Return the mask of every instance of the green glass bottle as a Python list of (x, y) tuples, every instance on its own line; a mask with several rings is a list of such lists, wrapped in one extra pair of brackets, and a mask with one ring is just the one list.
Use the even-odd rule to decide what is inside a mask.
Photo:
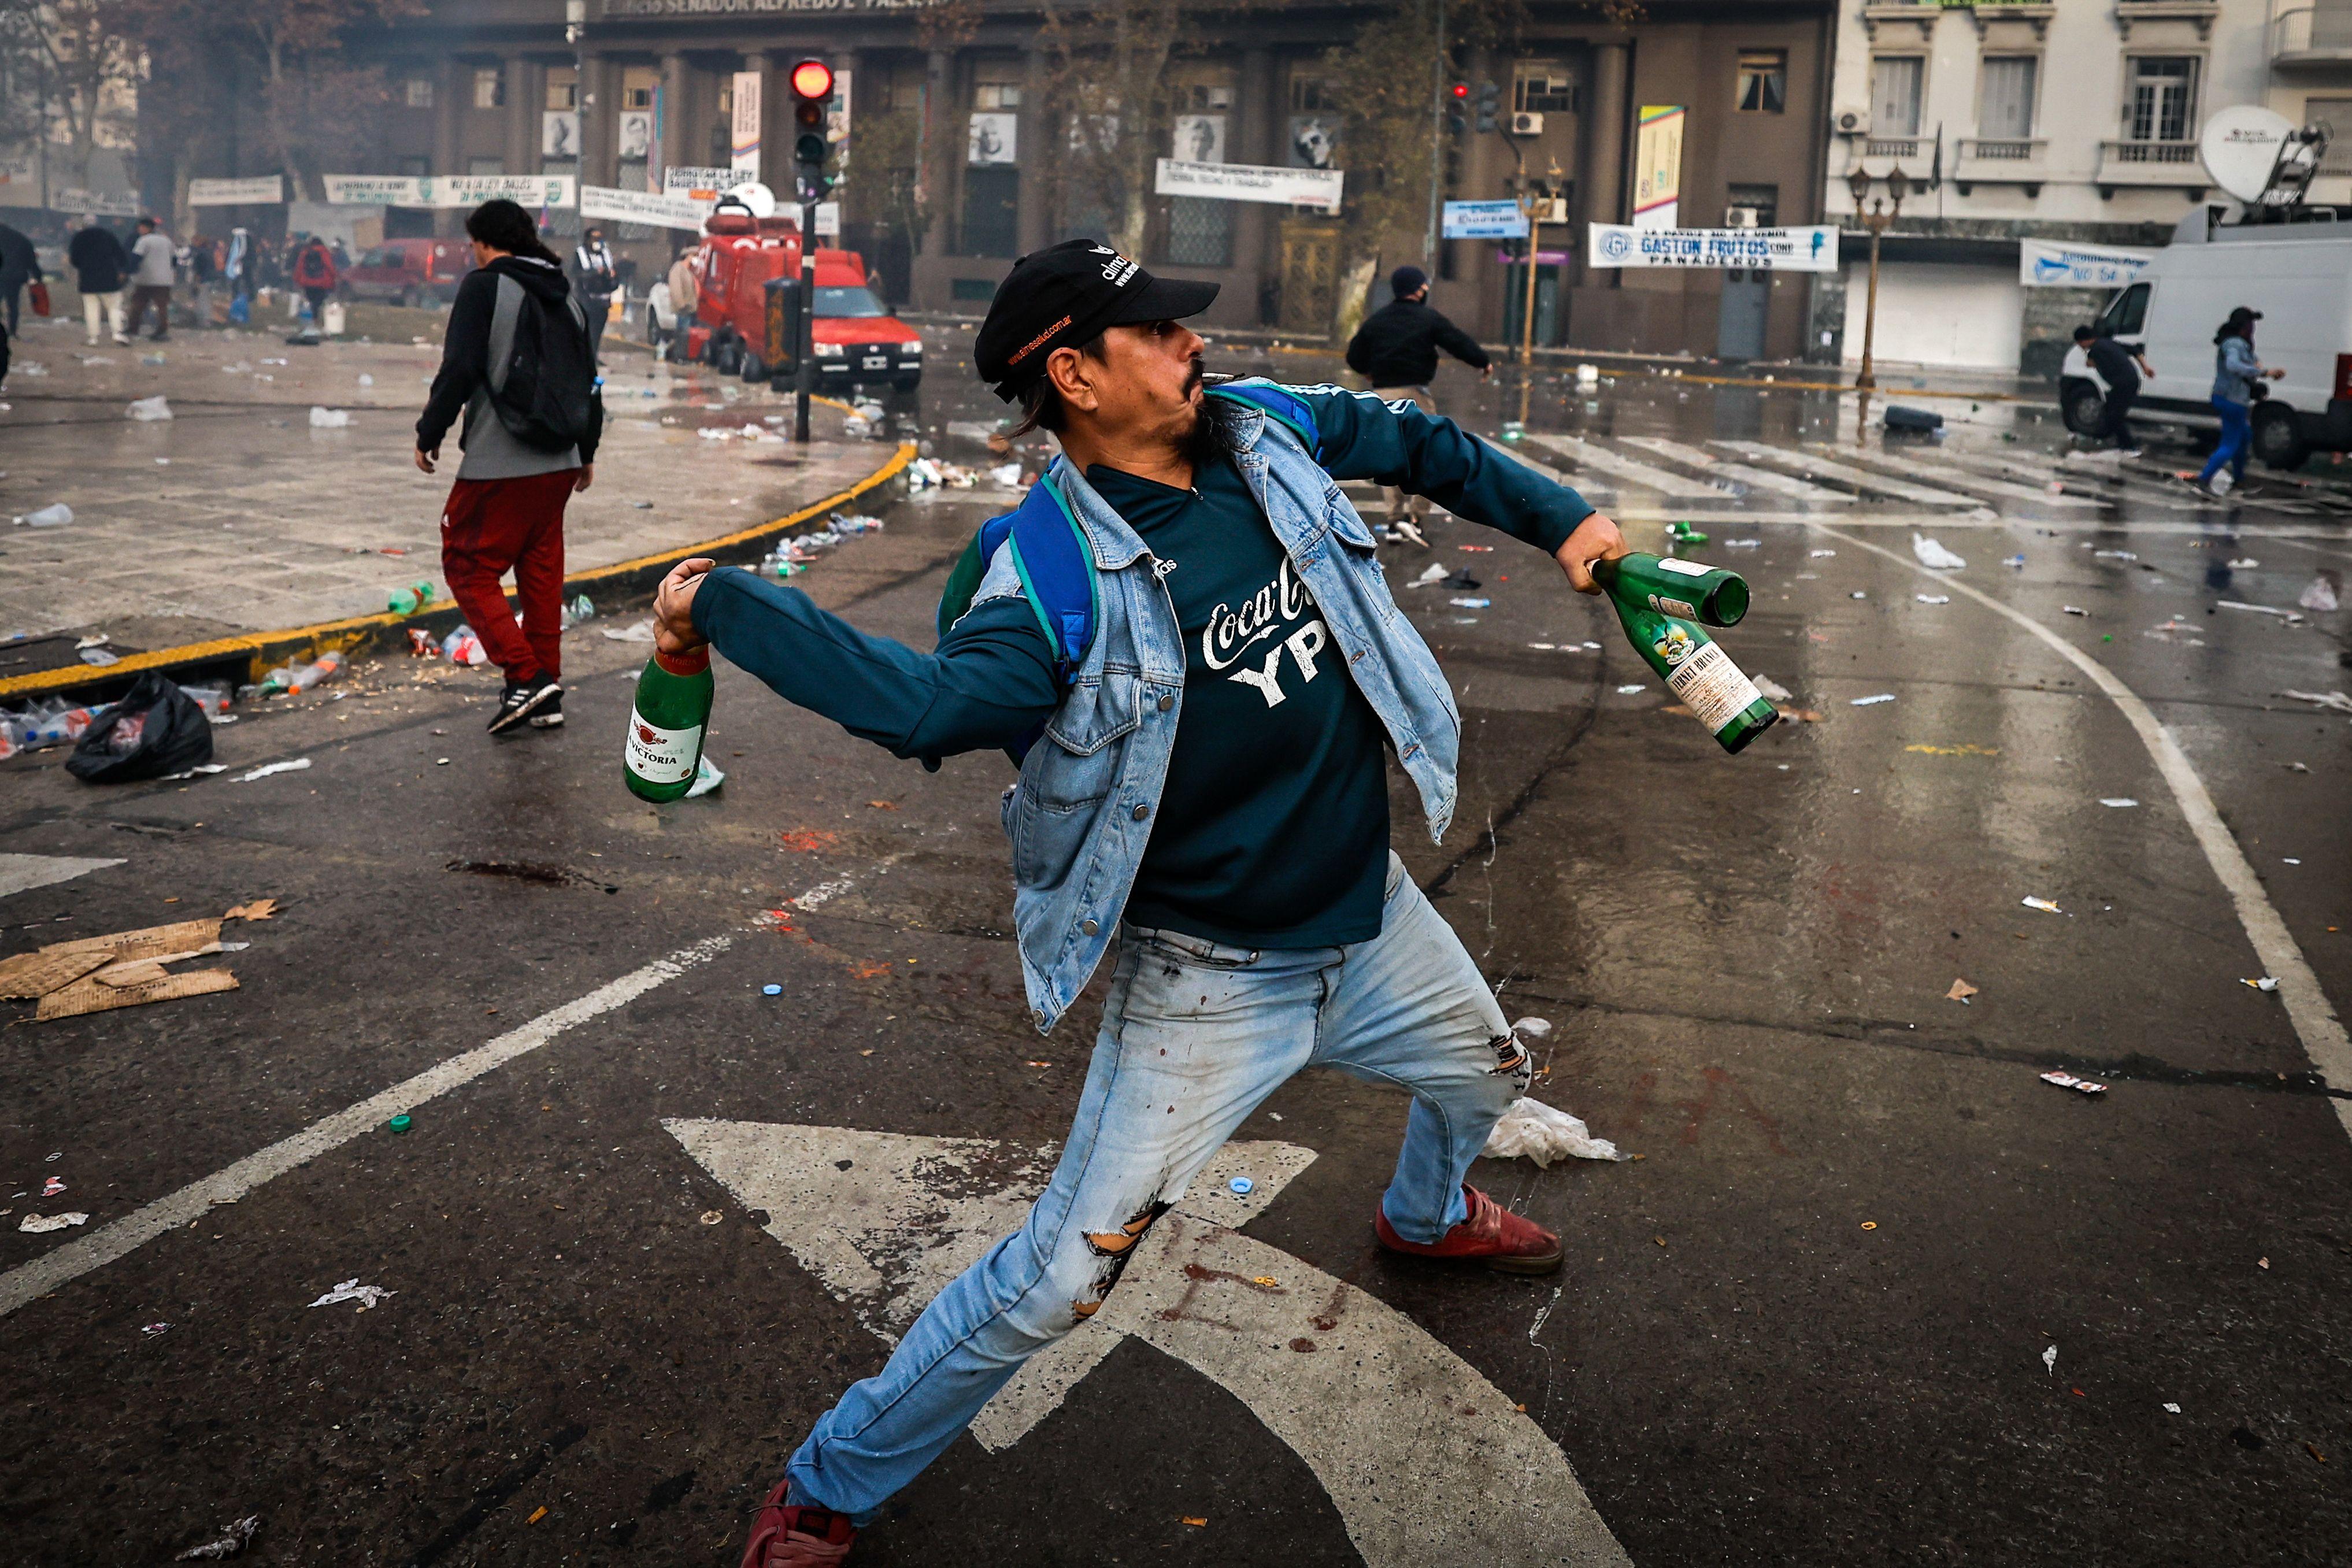
[[(1594, 562), (1594, 576), (1607, 592), (1633, 646), (1729, 752), (1737, 753), (1780, 717), (1777, 711), (1717, 643), (1696, 623), (1704, 614), (1725, 615), (1717, 624), (1731, 625), (1746, 612), (1747, 587), (1736, 574), (1650, 556), (1630, 555), (1617, 560)], [(1652, 597), (1692, 612), (1685, 618), (1659, 609)], [(1729, 580), (1715, 583), (1708, 592), (1708, 579)], [(1685, 587), (1689, 599), (1673, 592)]]
[(714, 685), (708, 646), (680, 655), (656, 652), (644, 669), (637, 686), (625, 750), (625, 772), (628, 787), (639, 799), (665, 802), (681, 798), (695, 781), (713, 700)]

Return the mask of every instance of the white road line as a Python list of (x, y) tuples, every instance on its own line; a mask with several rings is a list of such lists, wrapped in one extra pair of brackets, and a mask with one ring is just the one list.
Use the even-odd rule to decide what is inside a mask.
[(1844, 460), (1873, 470), (1927, 479), (1954, 489), (2024, 500), (2038, 506), (2057, 509), (2102, 508), (2105, 503), (2083, 497), (2052, 494), (2047, 489), (1978, 475), (1952, 465), (1906, 455), (1898, 460), (1863, 450), (1812, 444), (1807, 450), (1834, 451)]
[(1885, 477), (1813, 453), (1798, 452), (1744, 440), (1715, 440), (1712, 444), (1762, 463), (1810, 476), (1816, 476), (1847, 484), (1864, 493), (1927, 505), (1973, 509), (1982, 504), (1978, 497), (1954, 491), (1938, 489), (1897, 478)]
[(1721, 459), (1701, 449), (1664, 438), (1627, 436), (1620, 438), (1627, 444), (1710, 475), (1717, 475), (1755, 490), (1824, 506), (1851, 506), (1855, 497), (1781, 474)]
[(733, 937), (723, 935), (694, 944), (641, 967), (460, 1055), (454, 1057), (140, 1208), (0, 1277), (0, 1318), (82, 1275), (119, 1260), (142, 1245), (378, 1127), (391, 1115), (411, 1110), (540, 1048), (564, 1031), (630, 1002), (721, 952)]
[[(1827, 525), (1816, 525), (1822, 532), (1885, 558), (1964, 595), (2028, 631), (2078, 667), (2116, 704), (2145, 745), (2219, 879), (2232, 899), (2237, 915), (2266, 974), (2277, 978), (2279, 996), (2311, 1061), (2331, 1088), (2352, 1088), (2352, 1041), (2300, 949), (2178, 741), (2137, 695), (2099, 662), (2032, 618), (1948, 573), (1931, 572), (1906, 556)], [(2331, 1104), (2348, 1134), (2352, 1134), (2352, 1099), (2331, 1097)]]
[(1521, 445), (1540, 450), (1580, 471), (1589, 468), (1613, 476), (1633, 486), (1654, 491), (1670, 499), (1726, 501), (1730, 498), (1725, 489), (1628, 458), (1598, 443), (1570, 434), (1529, 435), (1524, 437)]
[(18, 853), (0, 854), (0, 897), (70, 880), (93, 871), (125, 863), (121, 859), (77, 858)]
[(2045, 486), (2053, 478), (2067, 486), (2071, 494), (2117, 505), (2131, 504), (2171, 511), (2197, 512), (2224, 509), (2220, 503), (2200, 499), (2184, 490), (2168, 492), (2155, 486), (2118, 483), (2116, 476), (2029, 455), (1988, 455), (1946, 451), (1941, 455), (1946, 462), (1978, 472)]

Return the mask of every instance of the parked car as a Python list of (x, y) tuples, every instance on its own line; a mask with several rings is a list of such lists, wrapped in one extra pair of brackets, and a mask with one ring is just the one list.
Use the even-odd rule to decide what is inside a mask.
[(366, 251), (344, 274), (341, 292), (350, 298), (383, 300), (404, 306), (433, 300), (452, 301), (461, 280), (474, 267), (471, 246), (460, 238), (407, 238), (392, 240)]
[[(709, 218), (696, 263), (698, 306), (683, 342), (682, 354), (751, 381), (767, 380), (767, 282), (800, 276), (800, 237), (790, 219), (755, 217), (746, 211), (722, 208)], [(920, 382), (923, 346), (919, 334), (889, 314), (870, 290), (864, 258), (857, 252), (820, 246), (814, 252), (814, 320), (811, 330), (819, 387), (888, 386), (899, 392), (912, 392)]]
[[(2298, 467), (2313, 451), (2352, 451), (2352, 224), (2311, 221), (2222, 225), (2201, 205), (2191, 212), (2134, 281), (2112, 296), (2095, 325), (2146, 356), (2157, 372), (2143, 387), (2134, 412), (2156, 411), (2193, 425), (2218, 426), (2210, 403), (2215, 362), (2214, 333), (2233, 308), (2242, 305), (2263, 313), (2253, 341), (2262, 363), (2287, 371), (2252, 407), (2252, 454), (2274, 469)], [(2060, 372), (2060, 402), (2064, 423), (2078, 434), (2095, 434), (2106, 389), (2078, 346), (2069, 352)]]

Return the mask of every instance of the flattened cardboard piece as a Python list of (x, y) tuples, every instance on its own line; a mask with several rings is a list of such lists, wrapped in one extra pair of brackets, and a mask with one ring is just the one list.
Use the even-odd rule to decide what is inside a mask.
[(0, 998), (33, 999), (59, 989), (114, 960), (103, 950), (85, 953), (60, 953), (45, 951), (18, 955), (0, 962)]
[(45, 946), (41, 950), (44, 954), (97, 952), (110, 954), (116, 961), (152, 957), (205, 947), (220, 939), (221, 918), (211, 918), (179, 923)]
[(112, 963), (96, 971), (90, 977), (101, 985), (120, 989), (153, 983), (169, 977), (169, 972), (155, 959), (148, 958)]
[(41, 998), (36, 1018), (38, 1022), (117, 1009), (236, 989), (238, 984), (233, 973), (224, 968), (168, 975), (159, 981), (121, 988), (101, 984), (92, 976)]
[(225, 914), (224, 919), (242, 919), (249, 921), (261, 921), (272, 918), (276, 913), (278, 901), (273, 897), (256, 900), (234, 907)]

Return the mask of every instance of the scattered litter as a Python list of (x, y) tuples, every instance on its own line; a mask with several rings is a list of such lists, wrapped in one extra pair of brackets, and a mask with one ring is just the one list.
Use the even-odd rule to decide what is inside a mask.
[(189, 1549), (177, 1555), (173, 1561), (224, 1560), (240, 1555), (257, 1531), (261, 1521), (257, 1514), (236, 1521), (223, 1527), (223, 1533), (213, 1540)]
[(414, 1125), (412, 1114), (405, 1113), (401, 1113), (390, 1117), (386, 1124), (387, 1131), (394, 1134), (404, 1134), (410, 1131)]
[(1247, 1196), (1255, 1190), (1255, 1181), (1247, 1176), (1235, 1176), (1229, 1181), (1228, 1185), (1231, 1191), (1239, 1196)]
[(18, 1228), (21, 1233), (44, 1234), (86, 1224), (89, 1217), (84, 1212), (68, 1212), (54, 1216), (28, 1214), (21, 1220)]
[(1752, 682), (1760, 695), (1775, 703), (1793, 701), (1793, 694), (1769, 676), (1759, 674), (1752, 677)]
[(173, 420), (173, 415), (164, 396), (157, 395), (131, 402), (128, 409), (128, 419), (136, 422), (157, 422)]
[(2053, 1343), (2042, 1353), (2042, 1359), (2049, 1374), (2054, 1376), (2054, 1365), (2057, 1355), (2057, 1347)]
[(2069, 604), (2061, 606), (2063, 613), (2081, 617), (2087, 617), (2088, 612), (2084, 608)]
[(143, 1325), (141, 1331), (143, 1336), (153, 1337), (168, 1332), (173, 1325), (168, 1322), (157, 1322)]
[[(2135, 561), (2138, 559), (2136, 552), (2117, 549), (2094, 550), (2095, 559), (2112, 559), (2128, 561)], [(2234, 567), (2251, 567), (2258, 564), (2251, 560), (2230, 563)]]
[(109, 666), (120, 662), (120, 655), (103, 647), (90, 646), (77, 650), (77, 657), (82, 662), (96, 667)]
[(469, 625), (461, 624), (446, 636), (441, 644), (443, 655), (453, 663), (477, 667), (488, 664), (489, 658), (478, 635)]
[(261, 766), (239, 776), (238, 782), (250, 782), (268, 776), (292, 771), (306, 770), (311, 767), (311, 760), (309, 757)]
[(2041, 1080), (2056, 1086), (2074, 1090), (2085, 1094), (2099, 1094), (2106, 1092), (2106, 1085), (2080, 1078), (2061, 1070), (2039, 1073)]
[(986, 472), (991, 481), (1002, 487), (1018, 487), (1022, 482), (1022, 468), (1018, 461), (990, 468)]
[(2266, 993), (2275, 993), (2279, 988), (2279, 983), (2275, 977), (2266, 976), (2257, 978), (2242, 978), (2241, 983), (2252, 988)]
[(624, 628), (605, 628), (601, 634), (606, 639), (624, 642), (651, 643), (656, 641), (654, 620), (648, 617)]
[(2216, 601), (2219, 608), (2276, 616), (2294, 622), (2299, 622), (2304, 618), (2296, 612), (2275, 607), (2224, 600)]
[(2278, 694), (2290, 699), (2308, 703), (2332, 711), (2352, 714), (2352, 696), (2341, 691), (2323, 693), (2286, 690)]
[(1849, 596), (1853, 601), (1865, 601), (1867, 597), (1866, 591), (1857, 590), (1851, 592)]
[(1760, 539), (1750, 538), (1728, 539), (1725, 541), (1724, 549), (1739, 549), (1760, 548)]
[(550, 1511), (546, 1506), (541, 1505), (526, 1520), (526, 1525), (534, 1525), (546, 1516)]
[(1529, 1097), (1517, 1098), (1491, 1131), (1483, 1153), (1486, 1157), (1504, 1158), (1524, 1155), (1545, 1168), (1555, 1160), (1570, 1157), (1613, 1162), (1623, 1158), (1612, 1142), (1594, 1138), (1582, 1120)]
[(782, 993), (782, 987), (779, 984), (770, 983), (762, 986), (762, 995), (769, 997), (777, 997)]
[(1850, 706), (1874, 706), (1896, 700), (1895, 694), (1879, 694), (1850, 700)]
[(357, 384), (362, 387), (371, 387), (375, 384), (373, 375), (367, 373), (361, 373), (357, 379)]
[(1181, 1521), (1183, 1525), (1198, 1528), (1205, 1528), (1210, 1521), (1206, 1516), (1181, 1516)]
[(1637, 695), (1648, 689), (1641, 685), (1621, 685), (1616, 689), (1617, 695)]
[(715, 1209), (702, 1212), (699, 1217), (699, 1223), (706, 1226), (717, 1226), (724, 1220), (723, 1212)]
[[(2231, 570), (2251, 570), (2259, 568), (2260, 561), (2253, 558), (2241, 558), (2230, 560), (2227, 564)], [(2131, 556), (2125, 559), (2136, 559)]]
[(350, 413), (347, 410), (331, 409), (321, 406), (312, 406), (308, 419), (312, 429), (332, 429), (348, 427), (350, 423)]
[(2299, 600), (2300, 608), (2318, 612), (2334, 612), (2340, 609), (2341, 579), (2335, 570), (2322, 570), (2304, 591)]
[(567, 631), (595, 617), (596, 612), (591, 599), (581, 593), (563, 604), (560, 627)]
[(2043, 912), (2062, 915), (2065, 913), (2062, 908), (2051, 901), (2034, 896), (2026, 896), (2020, 901), (2022, 906)]
[(240, 904), (220, 917), (224, 920), (267, 920), (278, 913), (278, 901), (273, 898), (257, 898), (249, 904)]
[(2116, 809), (2126, 809), (2137, 807), (2138, 803), (2135, 798), (2101, 798), (2099, 803), (2105, 807)]
[(67, 1190), (67, 1184), (59, 1177), (52, 1176), (46, 1178), (41, 1197), (53, 1197)]
[(1549, 1020), (1539, 1017), (1530, 1016), (1520, 1019), (1511, 1025), (1513, 1033), (1538, 1040), (1546, 1038), (1552, 1032), (1553, 1026)]
[(2167, 1402), (2160, 1406), (2168, 1413), (2177, 1415), (2181, 1413), (2181, 1407), (2178, 1403)]
[(2026, 565), (2026, 557), (2021, 552), (2005, 558), (2003, 563), (2012, 568), (2021, 570)]
[(716, 793), (724, 786), (726, 775), (705, 756), (698, 758), (695, 781), (688, 788), (684, 798), (694, 799)]
[(68, 526), (74, 520), (74, 514), (69, 506), (60, 502), (14, 517), (13, 522), (17, 525), (37, 528)]
[(1814, 549), (1808, 553), (1811, 559), (1819, 559), (1832, 558), (1836, 556), (1837, 552), (1834, 549)]
[(1930, 605), (1941, 605), (1950, 603), (1949, 595), (1931, 595), (1921, 593), (1914, 596), (1918, 602)]
[(1946, 994), (1948, 999), (1955, 1000), (1967, 1005), (1969, 998), (1979, 993), (1979, 989), (1960, 977), (1956, 977), (1950, 988)]
[(1468, 609), (1483, 609), (1491, 607), (1491, 600), (1486, 598), (1456, 597), (1448, 601), (1454, 607)]
[(373, 1310), (383, 1299), (397, 1293), (379, 1286), (361, 1284), (356, 1278), (341, 1282), (310, 1304), (313, 1308), (336, 1304), (348, 1301), (357, 1301), (362, 1311)]
[(2280, 763), (2279, 766), (2289, 770), (2307, 774), (2310, 770), (2307, 765), (2298, 761)]
[(1958, 570), (1966, 567), (1966, 560), (1933, 538), (1916, 533), (1912, 536), (1912, 546), (1915, 558), (1924, 566), (1936, 570)]

